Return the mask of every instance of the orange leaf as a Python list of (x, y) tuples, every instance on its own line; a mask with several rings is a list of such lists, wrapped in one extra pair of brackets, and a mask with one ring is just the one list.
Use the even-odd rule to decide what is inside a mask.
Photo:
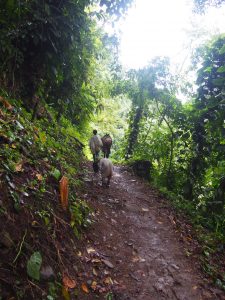
[(66, 290), (67, 289), (68, 291), (68, 288), (72, 288), (71, 289), (76, 287), (76, 281), (72, 279), (65, 275), (63, 277), (63, 284)]
[(60, 181), (60, 189), (61, 203), (64, 210), (66, 210), (68, 206), (68, 178), (65, 176), (63, 176)]
[(85, 293), (89, 293), (89, 291), (85, 283), (82, 283), (81, 287), (82, 289)]

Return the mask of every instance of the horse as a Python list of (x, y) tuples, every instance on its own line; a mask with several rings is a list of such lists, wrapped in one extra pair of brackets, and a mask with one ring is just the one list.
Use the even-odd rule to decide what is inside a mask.
[(110, 150), (110, 149), (112, 145), (112, 139), (109, 134), (104, 135), (102, 138), (101, 138), (103, 146), (102, 147), (102, 151), (104, 155), (104, 158), (109, 158)]

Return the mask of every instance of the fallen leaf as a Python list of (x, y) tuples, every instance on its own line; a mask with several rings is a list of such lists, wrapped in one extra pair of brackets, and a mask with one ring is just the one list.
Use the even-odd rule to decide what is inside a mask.
[(63, 285), (67, 291), (69, 287), (70, 289), (71, 287), (71, 289), (76, 287), (76, 281), (70, 278), (66, 275), (64, 275), (63, 278)]
[(98, 276), (98, 274), (95, 268), (93, 268), (92, 273), (93, 271), (93, 275)]
[(37, 174), (35, 175), (38, 180), (41, 181), (43, 180), (43, 176), (41, 174)]
[(147, 208), (142, 208), (143, 213), (144, 212), (148, 212), (150, 210)]
[(94, 248), (90, 247), (88, 249), (87, 247), (87, 252), (88, 254), (93, 253), (97, 252), (96, 251)]
[(104, 270), (104, 274), (107, 275), (111, 274), (110, 273), (108, 270)]
[(22, 192), (22, 196), (23, 195), (27, 197), (30, 195), (26, 192)]
[(91, 285), (91, 288), (95, 291), (97, 287), (97, 282), (95, 281), (93, 281)]
[(68, 178), (65, 176), (64, 175), (60, 181), (60, 189), (61, 203), (64, 210), (66, 210), (68, 207)]
[(35, 221), (32, 221), (31, 225), (34, 227), (38, 226), (39, 225), (37, 221), (33, 220)]
[(109, 261), (104, 259), (102, 259), (102, 262), (107, 266), (110, 268), (114, 268), (113, 264)]
[(89, 290), (86, 284), (84, 283), (83, 282), (81, 286), (82, 290), (86, 293), (89, 293)]
[(11, 148), (16, 149), (17, 148), (16, 144), (11, 144)]
[(34, 131), (38, 133), (39, 131), (39, 129), (38, 128), (34, 126), (34, 128), (33, 126)]
[(7, 109), (11, 111), (13, 108), (13, 106), (6, 100), (1, 96), (0, 97), (0, 102), (2, 102), (3, 106)]
[(132, 262), (145, 262), (145, 259), (142, 258), (138, 256), (136, 256), (132, 258)]
[(15, 169), (17, 172), (21, 172), (22, 170), (22, 163), (17, 163), (15, 167)]
[(109, 285), (109, 284), (113, 285), (113, 282), (111, 278), (112, 277), (108, 277), (104, 279), (104, 283)]
[(90, 261), (93, 263), (101, 263), (101, 260), (97, 258), (95, 258)]
[(193, 286), (192, 289), (194, 290), (198, 289), (198, 286)]
[(81, 251), (78, 251), (77, 254), (78, 257), (81, 257), (82, 255)]

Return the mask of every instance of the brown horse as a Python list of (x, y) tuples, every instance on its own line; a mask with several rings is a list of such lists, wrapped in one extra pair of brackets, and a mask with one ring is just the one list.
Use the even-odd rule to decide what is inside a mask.
[(110, 149), (112, 145), (112, 139), (109, 134), (104, 135), (101, 139), (103, 144), (102, 149), (102, 150), (104, 154), (104, 158), (109, 158), (110, 150)]

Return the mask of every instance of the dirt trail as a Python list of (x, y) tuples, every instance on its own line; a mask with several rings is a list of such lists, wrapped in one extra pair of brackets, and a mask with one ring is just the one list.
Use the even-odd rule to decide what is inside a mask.
[[(225, 299), (224, 293), (217, 289), (212, 287), (200, 272), (197, 259), (193, 256), (188, 257), (185, 243), (180, 240), (180, 232), (176, 230), (170, 210), (165, 205), (167, 201), (161, 198), (146, 182), (132, 175), (122, 168), (115, 168), (115, 173), (109, 189), (105, 188), (87, 181), (87, 188), (88, 192), (85, 196), (95, 212), (95, 224), (87, 231), (88, 246), (92, 247), (107, 259), (105, 274), (115, 282), (112, 286), (114, 298), (121, 300), (126, 299), (147, 300), (170, 299), (190, 300), (201, 299)], [(98, 295), (94, 292), (84, 297), (84, 299), (105, 299), (103, 295)], [(85, 270), (91, 272), (93, 265), (88, 262)], [(99, 272), (98, 265), (93, 267)], [(95, 281), (101, 280), (96, 276)]]

